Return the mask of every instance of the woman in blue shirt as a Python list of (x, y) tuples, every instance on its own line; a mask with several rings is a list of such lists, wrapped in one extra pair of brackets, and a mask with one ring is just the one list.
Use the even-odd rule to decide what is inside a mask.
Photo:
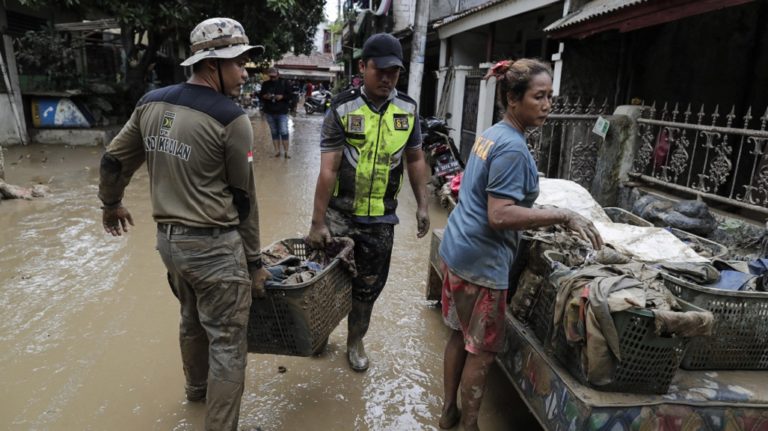
[[(504, 341), (504, 321), (510, 264), (516, 256), (521, 230), (553, 225), (562, 225), (590, 241), (596, 249), (602, 247), (602, 239), (592, 223), (574, 212), (560, 208), (537, 209), (531, 208), (539, 193), (537, 166), (526, 145), (524, 132), (527, 128), (542, 126), (552, 106), (552, 72), (549, 66), (537, 60), (521, 59), (516, 61), (503, 61), (496, 64), (485, 77), (495, 76), (498, 81), (497, 102), (504, 111), (504, 119), (486, 130), (476, 139), (463, 176), (458, 205), (451, 213), (440, 249), (445, 266), (442, 302), (444, 320), (453, 331), (446, 347), (444, 359), (444, 378), (445, 400), (439, 426), (445, 429), (454, 427), (460, 418), (465, 430), (478, 430), (477, 419), (489, 367)], [(458, 411), (457, 396), (460, 387), (463, 413)]]

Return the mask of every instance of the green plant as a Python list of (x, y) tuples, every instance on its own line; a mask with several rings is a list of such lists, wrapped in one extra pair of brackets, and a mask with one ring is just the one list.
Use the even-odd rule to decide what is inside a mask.
[(15, 40), (16, 57), (20, 74), (25, 75), (44, 75), (49, 85), (54, 87), (71, 86), (77, 86), (78, 80), (76, 69), (76, 55), (81, 46), (74, 42), (64, 34), (57, 32), (51, 25), (36, 31), (28, 31), (22, 36)]

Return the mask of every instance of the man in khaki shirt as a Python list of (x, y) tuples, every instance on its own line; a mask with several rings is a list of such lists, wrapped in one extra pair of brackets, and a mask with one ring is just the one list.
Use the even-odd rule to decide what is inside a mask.
[(248, 75), (244, 67), (252, 50), (264, 50), (259, 46), (251, 46), (240, 23), (228, 18), (212, 18), (199, 23), (190, 34), (192, 55), (181, 64), (193, 67), (193, 75), (187, 82), (151, 91), (142, 97), (129, 120), (111, 143), (101, 161), (99, 195), (103, 203), (103, 226), (107, 233), (118, 237), (133, 224), (132, 216), (121, 203), (125, 189), (135, 171), (146, 161), (149, 175), (153, 217), (157, 223), (157, 248), (168, 271), (168, 280), (181, 305), (180, 341), (187, 400), (207, 402), (206, 430), (236, 430), (244, 382), (247, 351), (246, 332), (252, 293), (262, 295), (264, 282), (270, 275), (261, 265), (258, 217), (254, 179), (250, 158), (253, 138), (248, 116), (229, 98), (238, 95)]

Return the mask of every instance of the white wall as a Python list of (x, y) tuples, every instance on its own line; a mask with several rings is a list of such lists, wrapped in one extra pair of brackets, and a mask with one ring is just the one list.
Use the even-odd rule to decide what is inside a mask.
[(19, 144), (22, 142), (17, 129), (14, 118), (14, 114), (9, 101), (8, 94), (4, 93), (0, 93), (0, 145)]
[(416, 0), (393, 0), (392, 5), (392, 10), (394, 22), (393, 32), (397, 32), (405, 29), (414, 24), (415, 20), (415, 12)]
[(314, 50), (318, 52), (322, 52), (323, 50), (324, 35), (324, 31), (328, 26), (328, 24), (324, 22), (321, 22), (316, 29), (314, 40)]

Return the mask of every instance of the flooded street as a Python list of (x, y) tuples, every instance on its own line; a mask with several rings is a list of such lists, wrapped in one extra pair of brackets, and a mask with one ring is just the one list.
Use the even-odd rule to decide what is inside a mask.
[[(186, 402), (178, 342), (178, 304), (166, 283), (165, 270), (155, 248), (155, 226), (151, 218), (147, 172), (141, 167), (126, 191), (124, 202), (137, 223), (124, 238), (111, 238), (102, 231), (97, 190), (100, 148), (14, 147), (6, 152), (6, 181), (15, 185), (49, 184), (50, 196), (32, 201), (4, 201), (0, 202), (0, 373), (0, 430), (202, 430), (205, 404)], [(448, 333), (435, 306), (424, 298), (430, 238), (416, 239), (415, 201), (408, 185), (401, 194), (391, 271), (386, 288), (376, 305), (365, 345), (373, 364), (365, 374), (351, 372), (345, 358), (346, 320), (332, 333), (325, 353), (311, 358), (250, 354), (240, 423), (243, 430), (436, 430), (442, 399), (442, 353)], [(308, 232), (315, 182), (319, 168), (319, 135), (321, 115), (293, 117), (291, 159), (274, 159), (265, 121), (254, 115), (256, 176), (263, 246), (280, 239), (303, 236)], [(479, 423), (484, 430), (539, 429), (502, 373), (494, 366)], [(433, 228), (445, 227), (447, 212), (433, 199), (430, 211)]]

